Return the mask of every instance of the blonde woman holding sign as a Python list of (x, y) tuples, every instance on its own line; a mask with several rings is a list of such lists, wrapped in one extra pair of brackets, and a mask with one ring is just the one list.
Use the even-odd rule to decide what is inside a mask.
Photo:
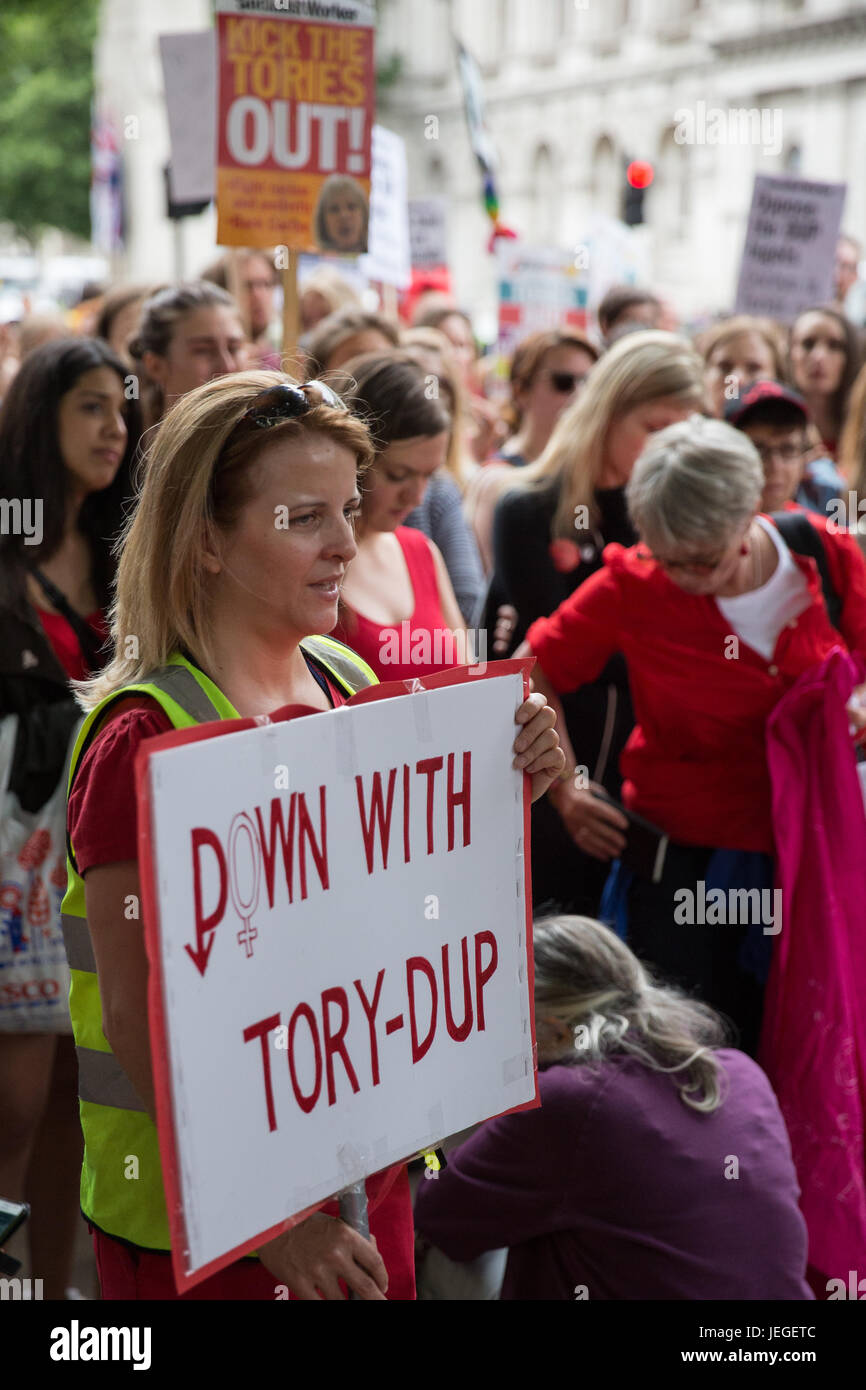
[[(81, 702), (89, 712), (74, 757), (69, 807), (70, 887), (63, 905), (73, 983), (70, 1003), (79, 1058), (82, 1125), (86, 1136), (81, 1205), (93, 1233), (103, 1298), (176, 1298), (157, 1138), (147, 1014), (148, 965), (137, 907), (136, 810), (131, 772), (136, 748), (146, 737), (213, 718), (265, 716), (291, 704), (327, 712), (376, 677), (349, 648), (319, 635), (335, 626), (342, 577), (356, 550), (352, 524), (360, 503), (358, 483), (373, 457), (368, 430), (324, 383), (297, 386), (275, 373), (246, 372), (212, 381), (182, 398), (165, 418), (152, 450), (138, 508), (125, 533), (113, 617), (114, 659), (98, 679), (80, 685)], [(183, 1295), (192, 1298), (273, 1299), (284, 1286), (298, 1299), (341, 1299), (346, 1287), (361, 1299), (414, 1298), (412, 1219), (406, 1169), (399, 1164), (366, 1180), (372, 1239), (368, 1240), (337, 1219), (333, 1203)], [(534, 694), (517, 711), (516, 763), (532, 776), (532, 797), (541, 796), (564, 765), (550, 708)], [(127, 1170), (129, 1157), (136, 1159), (133, 1183)]]

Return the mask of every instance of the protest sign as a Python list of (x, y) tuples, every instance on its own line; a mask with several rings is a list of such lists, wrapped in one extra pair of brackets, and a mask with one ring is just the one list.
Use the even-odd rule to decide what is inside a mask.
[(372, 139), (372, 182), (370, 204), (369, 253), (361, 258), (361, 269), (368, 279), (401, 288), (407, 287), (411, 279), (407, 198), (408, 179), (405, 143), (401, 137), (379, 125), (374, 125)]
[(555, 248), (534, 247), (512, 240), (500, 240), (497, 244), (499, 284), (499, 318), (498, 351), (505, 356), (510, 356), (520, 341), (531, 333), (569, 326), (579, 330), (585, 330), (587, 318), (587, 294), (586, 273), (572, 253)]
[(215, 191), (215, 165), (216, 55), (214, 33), (209, 31), (161, 35), (159, 39), (171, 150), (169, 179), (172, 201), (179, 204), (190, 204), (212, 199)]
[(219, 243), (263, 247), (285, 245), (294, 250), (325, 250), (354, 255), (366, 251), (375, 88), (373, 48), (375, 13), (373, 4), (349, 0), (338, 6), (324, 6), (312, 0), (294, 0), (289, 14), (265, 0), (218, 0), (218, 62), (217, 190)]
[(791, 322), (803, 308), (833, 300), (833, 267), (846, 190), (845, 183), (822, 183), (796, 178), (756, 175), (738, 283), (735, 313), (769, 316), (782, 322)]
[(526, 696), (528, 663), (512, 661), (433, 675), (411, 696), (399, 685), (372, 687), (329, 714), (258, 725), (252, 720), (198, 726), (146, 742), (137, 761), (142, 887), (150, 976), (151, 1043), (161, 1151), (177, 1287), (181, 1292), (279, 1233), (287, 1219), (304, 1215), (353, 1183), (492, 1115), (538, 1103), (533, 1048), (531, 925), (528, 906), (528, 779), (511, 767), (515, 712)]
[(446, 204), (442, 197), (410, 199), (409, 204), (409, 226), (411, 263), (413, 267), (424, 268), (447, 264)]
[(648, 252), (648, 244), (641, 234), (642, 229), (628, 226), (619, 219), (597, 212), (589, 215), (580, 239), (572, 249), (576, 267), (584, 269), (588, 295), (587, 304), (590, 311), (595, 311), (609, 289), (616, 285), (649, 285), (652, 280), (652, 268)]

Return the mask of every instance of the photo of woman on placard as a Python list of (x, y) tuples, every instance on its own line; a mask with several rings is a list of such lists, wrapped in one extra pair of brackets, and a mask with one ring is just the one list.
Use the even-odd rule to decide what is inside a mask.
[(327, 178), (322, 186), (314, 217), (314, 233), (319, 249), (346, 254), (359, 254), (367, 251), (369, 212), (368, 200), (361, 183), (347, 175), (335, 174)]

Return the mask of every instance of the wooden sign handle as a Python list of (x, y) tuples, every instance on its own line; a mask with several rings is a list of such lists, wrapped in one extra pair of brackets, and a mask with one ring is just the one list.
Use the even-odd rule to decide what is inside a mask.
[(290, 248), (288, 256), (288, 265), (281, 269), (283, 295), (281, 363), (283, 371), (300, 379), (303, 375), (302, 361), (298, 346), (300, 331), (300, 321), (298, 283), (298, 252)]

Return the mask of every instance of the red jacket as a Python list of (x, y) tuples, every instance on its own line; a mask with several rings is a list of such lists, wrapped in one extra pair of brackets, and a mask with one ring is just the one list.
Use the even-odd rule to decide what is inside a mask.
[(802, 673), (843, 643), (826, 615), (815, 561), (795, 554), (793, 559), (807, 577), (813, 604), (781, 630), (771, 662), (740, 641), (734, 643), (729, 624), (712, 597), (689, 595), (675, 585), (654, 560), (642, 558), (640, 548), (609, 545), (604, 552), (604, 566), (575, 591), (550, 617), (536, 621), (526, 638), (546, 677), (559, 692), (568, 692), (595, 678), (615, 651), (626, 658), (636, 722), (621, 758), (624, 802), (660, 826), (678, 843), (773, 853), (770, 786), (765, 747), (767, 718), (781, 697)]

